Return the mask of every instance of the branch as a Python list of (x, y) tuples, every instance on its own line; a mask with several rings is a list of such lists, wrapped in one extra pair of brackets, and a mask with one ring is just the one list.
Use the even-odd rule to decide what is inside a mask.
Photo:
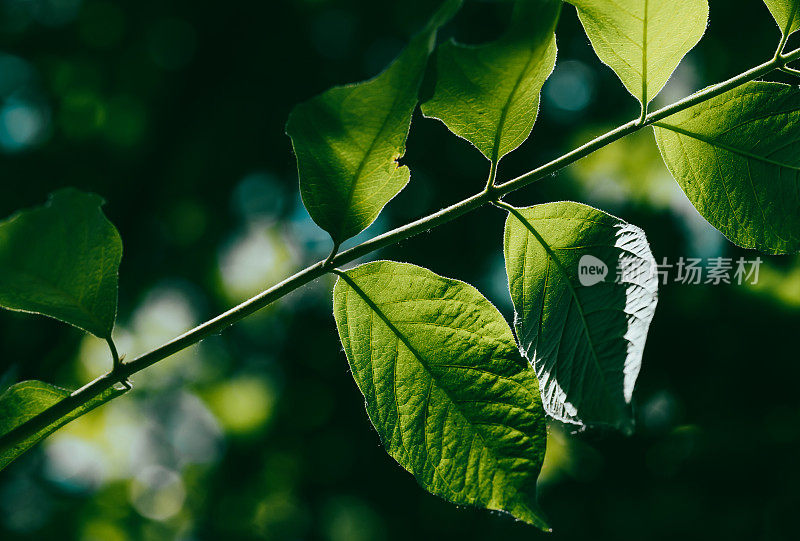
[(115, 384), (126, 381), (128, 377), (202, 340), (210, 335), (219, 333), (231, 325), (332, 270), (373, 252), (449, 222), (562, 169), (613, 142), (678, 112), (784, 67), (787, 63), (800, 59), (800, 47), (787, 54), (779, 54), (770, 60), (721, 83), (706, 88), (686, 98), (622, 125), (602, 135), (558, 158), (513, 179), (472, 196), (432, 214), (372, 238), (343, 252), (332, 252), (331, 256), (300, 271), (261, 293), (157, 348), (131, 361), (119, 364), (117, 368), (99, 377), (61, 401), (0, 437), (0, 452), (26, 439), (95, 397)]

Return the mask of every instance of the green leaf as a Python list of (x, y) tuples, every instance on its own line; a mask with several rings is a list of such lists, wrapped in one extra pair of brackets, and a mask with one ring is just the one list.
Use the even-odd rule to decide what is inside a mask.
[(800, 92), (796, 87), (766, 82), (751, 82), (665, 119), (655, 124), (655, 135), (663, 158), (673, 176), (701, 215), (733, 242), (740, 246), (775, 254), (795, 253), (800, 251), (800, 133)]
[(545, 420), (535, 375), (518, 351), (510, 329), (498, 311), (473, 286), (437, 275), (428, 270), (408, 264), (384, 261), (362, 265), (340, 276), (334, 289), (334, 316), (354, 378), (366, 400), (367, 412), (388, 452), (429, 491), (454, 503), (505, 511), (526, 522), (546, 528), (537, 506), (536, 482), (544, 457), (546, 443)]
[(291, 139), (297, 158), (302, 199), (313, 220), (330, 234), (336, 245), (364, 230), (375, 220), (383, 207), (405, 187), (411, 177), (408, 167), (399, 165), (398, 160), (403, 156), (412, 115), (418, 101), (418, 93), (429, 55), (434, 45), (438, 28), (449, 20), (460, 6), (461, 0), (447, 0), (422, 32), (416, 35), (408, 46), (386, 70), (372, 80), (352, 85), (335, 87), (312, 99), (295, 107), (288, 120), (286, 130)]
[(106, 219), (101, 208), (104, 200), (98, 196), (67, 188), (53, 193), (45, 206), (21, 211), (0, 223), (0, 307), (50, 316), (80, 328), (102, 338), (110, 338), (117, 312), (117, 288), (119, 264), (122, 257), (122, 241), (115, 227)]
[[(70, 395), (70, 391), (39, 381), (31, 380), (15, 384), (0, 395), (0, 435), (3, 435)], [(106, 402), (124, 393), (124, 389), (112, 387), (82, 406), (74, 410), (68, 415), (49, 425), (32, 436), (8, 448), (0, 448), (0, 470), (4, 469), (11, 462), (38, 442), (66, 424)]]
[(577, 8), (579, 17), (596, 53), (602, 62), (612, 68), (629, 92), (640, 101), (644, 112), (647, 105), (662, 89), (684, 56), (699, 42), (705, 31), (708, 19), (708, 0), (569, 0)]
[(656, 307), (658, 281), (655, 263), (644, 233), (641, 229), (594, 208), (574, 202), (557, 202), (516, 209), (509, 213), (505, 230), (505, 256), (510, 291), (516, 311), (516, 333), (522, 349), (535, 368), (540, 382), (545, 410), (556, 419), (573, 424), (611, 424), (628, 431), (632, 426), (630, 403), (641, 363), (647, 332)]
[(518, 0), (509, 29), (498, 41), (478, 46), (462, 45), (452, 41), (440, 46), (437, 55), (437, 79), (433, 96), (421, 106), (424, 116), (442, 120), (453, 133), (472, 143), (494, 164), (525, 141), (531, 132), (538, 113), (539, 97), (542, 86), (553, 70), (556, 59), (555, 27), (561, 8), (561, 0)]
[(796, 0), (764, 0), (770, 12), (780, 28), (783, 35), (787, 36), (800, 29), (800, 3)]

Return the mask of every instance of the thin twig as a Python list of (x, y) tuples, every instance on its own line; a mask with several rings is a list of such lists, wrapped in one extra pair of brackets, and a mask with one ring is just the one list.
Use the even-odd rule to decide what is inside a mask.
[(0, 452), (20, 442), (89, 401), (116, 383), (124, 381), (132, 375), (222, 330), (306, 284), (343, 265), (384, 247), (389, 246), (454, 220), (485, 205), (498, 201), (501, 197), (554, 173), (609, 144), (671, 115), (777, 70), (787, 63), (800, 59), (800, 48), (784, 55), (779, 55), (751, 69), (721, 83), (706, 88), (673, 104), (647, 114), (643, 122), (638, 118), (604, 134), (548, 163), (506, 182), (492, 187), (432, 214), (372, 238), (343, 252), (333, 253), (324, 261), (319, 261), (244, 302), (155, 349), (129, 362), (121, 362), (117, 370), (106, 373), (39, 414), (0, 437)]
[(795, 69), (788, 66), (783, 66), (779, 68), (780, 70), (781, 71), (794, 76), (799, 77), (800, 77), (800, 70)]

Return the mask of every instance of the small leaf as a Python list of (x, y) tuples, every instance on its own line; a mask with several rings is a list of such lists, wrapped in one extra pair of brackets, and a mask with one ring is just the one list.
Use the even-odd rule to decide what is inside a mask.
[(655, 135), (663, 158), (671, 173), (700, 214), (734, 243), (743, 247), (775, 254), (797, 253), (800, 249), (800, 92), (796, 87), (766, 82), (751, 82), (665, 119), (655, 124)]
[(497, 42), (477, 46), (463, 45), (451, 41), (439, 47), (438, 53), (436, 86), (432, 98), (422, 105), (423, 115), (439, 119), (454, 133), (475, 145), (495, 165), (506, 154), (517, 148), (530, 135), (538, 113), (539, 97), (542, 86), (553, 70), (556, 59), (555, 27), (561, 8), (561, 0), (518, 0), (509, 30)]
[[(70, 391), (39, 381), (31, 380), (15, 384), (0, 395), (0, 435), (3, 435), (70, 395)], [(0, 448), (0, 470), (4, 469), (11, 462), (38, 442), (66, 424), (106, 402), (124, 393), (125, 390), (112, 387), (86, 404), (74, 410), (68, 415), (49, 425), (32, 436), (8, 448)]]
[(705, 31), (708, 19), (708, 1), (703, 0), (569, 0), (577, 8), (579, 17), (596, 53), (601, 61), (613, 69), (628, 91), (641, 102), (644, 111), (649, 102), (660, 92), (684, 56), (699, 42)]
[(770, 12), (777, 23), (783, 35), (787, 36), (800, 29), (800, 1), (796, 0), (764, 0)]
[(399, 165), (398, 160), (405, 154), (405, 144), (428, 57), (434, 45), (438, 28), (449, 20), (460, 6), (461, 0), (446, 0), (425, 29), (415, 36), (398, 58), (381, 74), (369, 81), (351, 85), (335, 87), (312, 99), (295, 107), (288, 120), (286, 130), (291, 139), (297, 158), (302, 199), (313, 220), (330, 235), (337, 245), (368, 227), (377, 217), (383, 207), (405, 187), (411, 177), (408, 167)]
[(68, 188), (53, 193), (45, 206), (21, 211), (0, 223), (0, 307), (50, 316), (104, 338), (110, 337), (116, 316), (118, 288), (118, 270), (122, 254), (122, 243), (118, 232), (102, 213), (103, 198)]
[(592, 207), (572, 202), (557, 202), (516, 209), (508, 215), (505, 231), (505, 255), (510, 291), (516, 312), (516, 334), (523, 350), (535, 368), (540, 382), (545, 410), (556, 419), (573, 424), (612, 424), (629, 431), (632, 424), (630, 404), (641, 363), (647, 332), (656, 307), (658, 282), (656, 265), (642, 230)]
[(341, 276), (334, 289), (334, 313), (340, 337), (354, 377), (366, 400), (367, 412), (389, 454), (409, 471), (425, 489), (454, 503), (505, 511), (522, 520), (546, 529), (537, 507), (536, 481), (542, 465), (546, 443), (545, 421), (535, 375), (520, 354), (509, 327), (498, 311), (472, 286), (409, 264), (383, 261), (362, 265)]

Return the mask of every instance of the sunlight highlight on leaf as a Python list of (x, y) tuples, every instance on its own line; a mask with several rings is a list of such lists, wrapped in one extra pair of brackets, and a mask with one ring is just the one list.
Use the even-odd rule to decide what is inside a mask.
[(630, 405), (640, 368), (648, 329), (656, 308), (658, 280), (655, 261), (642, 230), (592, 207), (572, 202), (558, 202), (517, 209), (510, 208), (505, 231), (505, 253), (510, 292), (516, 309), (515, 328), (522, 349), (535, 368), (540, 382), (544, 407), (549, 414), (560, 421), (582, 425), (607, 424), (630, 430), (633, 422)]
[(504, 511), (525, 522), (547, 529), (537, 504), (536, 483), (543, 461), (546, 443), (544, 415), (535, 374), (520, 355), (510, 328), (495, 307), (470, 285), (436, 275), (429, 270), (409, 264), (381, 261), (363, 265), (340, 275), (334, 290), (334, 316), (354, 378), (366, 400), (367, 412), (388, 452), (430, 492), (454, 503)]
[(302, 198), (309, 213), (316, 223), (330, 234), (336, 245), (364, 230), (374, 221), (384, 206), (400, 192), (410, 180), (410, 168), (398, 164), (404, 153), (412, 115), (417, 103), (417, 96), (429, 55), (433, 48), (438, 28), (449, 20), (460, 7), (461, 0), (446, 0), (423, 31), (416, 35), (408, 46), (385, 71), (373, 79), (357, 84), (335, 87), (314, 98), (295, 107), (286, 125), (297, 158)]
[(596, 53), (603, 62), (613, 69), (628, 91), (639, 100), (644, 111), (648, 104), (663, 88), (683, 57), (699, 42), (707, 26), (709, 9), (707, 0), (569, 0), (577, 8), (580, 19)]
[(784, 36), (790, 35), (800, 29), (800, 2), (796, 0), (764, 0), (764, 1)]
[(555, 66), (556, 56), (555, 28), (561, 9), (561, 0), (520, 0), (516, 4), (510, 27), (498, 41), (476, 46), (459, 44), (453, 41), (440, 46), (438, 52), (436, 88), (433, 96), (421, 106), (425, 116), (440, 119), (454, 133), (475, 145), (494, 165), (506, 154), (520, 146), (531, 133), (538, 113), (540, 90)]
[(800, 91), (794, 86), (764, 82), (751, 82), (658, 122), (654, 126), (656, 139), (666, 165), (691, 202), (704, 218), (737, 245), (774, 254), (798, 253), (800, 248)]

